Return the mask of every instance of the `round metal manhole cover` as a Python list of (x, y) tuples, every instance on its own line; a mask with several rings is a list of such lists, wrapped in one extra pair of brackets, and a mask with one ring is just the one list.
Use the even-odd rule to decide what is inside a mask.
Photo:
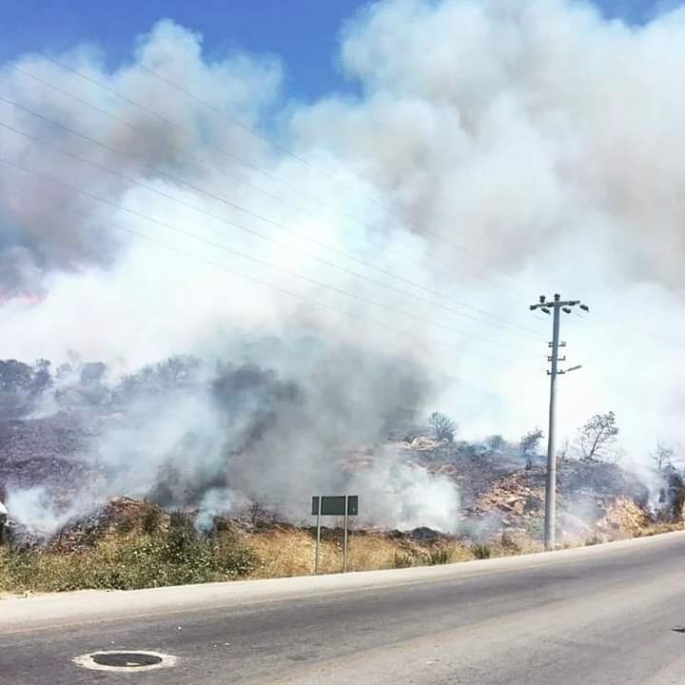
[(93, 670), (124, 672), (146, 671), (176, 666), (176, 658), (170, 655), (148, 651), (109, 650), (96, 652), (76, 657), (73, 662), (80, 666)]
[(161, 657), (153, 654), (133, 652), (114, 652), (112, 653), (96, 653), (91, 657), (94, 662), (103, 666), (110, 666), (132, 668), (136, 668), (160, 664), (163, 661)]

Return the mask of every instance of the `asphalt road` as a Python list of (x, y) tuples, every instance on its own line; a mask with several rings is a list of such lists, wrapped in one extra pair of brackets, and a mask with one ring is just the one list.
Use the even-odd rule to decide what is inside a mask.
[[(646, 539), (541, 555), (459, 564), (453, 566), (270, 581), (258, 581), (119, 593), (88, 592), (14, 600), (0, 600), (0, 683), (4, 685), (74, 685), (117, 682), (172, 685), (287, 684), (307, 685), (500, 684), (662, 685), (685, 682), (685, 605), (685, 532)], [(74, 657), (92, 651), (117, 648), (160, 651), (179, 657), (174, 668), (124, 674), (89, 671), (72, 663)]]

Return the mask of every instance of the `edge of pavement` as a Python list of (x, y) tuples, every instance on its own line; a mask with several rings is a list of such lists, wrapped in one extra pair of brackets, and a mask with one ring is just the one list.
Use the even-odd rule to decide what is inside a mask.
[(354, 592), (376, 588), (389, 588), (454, 579), (491, 575), (563, 564), (585, 559), (608, 557), (621, 552), (649, 552), (661, 546), (681, 544), (685, 547), (685, 530), (653, 536), (591, 546), (539, 553), (435, 566), (272, 579), (235, 581), (123, 591), (89, 590), (0, 599), (0, 635), (120, 619), (152, 617), (212, 609), (239, 607), (256, 603)]

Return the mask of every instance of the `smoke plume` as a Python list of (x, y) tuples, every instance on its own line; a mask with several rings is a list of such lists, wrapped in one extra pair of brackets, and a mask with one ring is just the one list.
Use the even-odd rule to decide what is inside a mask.
[[(364, 519), (390, 526), (400, 519), (418, 525), (422, 512), (420, 498), (438, 508), (434, 495), (441, 495), (450, 506), (439, 514), (442, 525), (448, 528), (456, 526), (457, 493), (451, 482), (422, 473), (413, 478), (400, 459), (381, 446), (392, 427), (409, 423), (422, 415), (429, 388), (422, 370), (395, 359), (379, 358), (323, 341), (298, 339), (263, 343), (260, 358), (266, 351), (272, 367), (264, 369), (252, 361), (254, 352), (244, 348), (241, 362), (205, 368), (193, 359), (174, 360), (178, 373), (170, 379), (168, 362), (124, 380), (112, 401), (122, 406), (122, 417), (97, 440), (97, 464), (107, 472), (106, 486), (112, 494), (119, 492), (148, 497), (168, 507), (198, 508), (208, 521), (214, 513), (237, 511), (252, 500), (297, 520), (306, 520), (312, 494), (355, 491), (365, 502)], [(379, 467), (348, 472), (350, 458), (363, 447), (378, 451)], [(308, 351), (302, 359), (295, 360), (295, 353)], [(403, 508), (401, 517), (394, 509)]]

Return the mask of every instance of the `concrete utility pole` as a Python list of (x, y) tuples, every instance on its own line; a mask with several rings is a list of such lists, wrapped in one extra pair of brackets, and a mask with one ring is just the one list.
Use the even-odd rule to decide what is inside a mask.
[(0, 499), (0, 548), (5, 544), (5, 527), (8, 515), (8, 512), (2, 501)]
[(582, 367), (576, 366), (566, 370), (558, 370), (558, 361), (566, 361), (566, 357), (558, 358), (559, 347), (565, 347), (566, 343), (559, 340), (561, 312), (571, 313), (573, 307), (578, 306), (584, 311), (589, 312), (589, 308), (578, 300), (562, 301), (560, 294), (555, 294), (552, 301), (546, 301), (546, 296), (540, 296), (538, 303), (530, 306), (530, 310), (534, 311), (539, 309), (545, 313), (553, 315), (553, 332), (552, 341), (549, 345), (553, 353), (548, 358), (552, 368), (546, 372), (550, 377), (550, 392), (548, 438), (547, 465), (544, 542), (546, 550), (552, 550), (555, 546), (556, 483), (556, 450), (555, 446), (556, 410), (556, 377)]

